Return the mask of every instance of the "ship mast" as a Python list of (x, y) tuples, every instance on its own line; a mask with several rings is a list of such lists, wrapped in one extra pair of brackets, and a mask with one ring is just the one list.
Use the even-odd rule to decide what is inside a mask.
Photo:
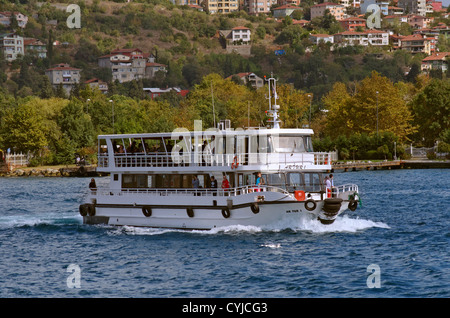
[[(268, 81), (269, 97), (265, 97), (269, 100), (269, 110), (265, 112), (268, 113), (266, 114), (271, 118), (267, 121), (271, 124), (273, 129), (280, 129), (280, 125), (281, 121), (279, 118), (278, 112), (280, 108), (280, 106), (276, 103), (279, 98), (276, 92), (276, 84), (277, 80), (272, 77), (264, 80)], [(273, 103), (272, 101), (273, 98)]]

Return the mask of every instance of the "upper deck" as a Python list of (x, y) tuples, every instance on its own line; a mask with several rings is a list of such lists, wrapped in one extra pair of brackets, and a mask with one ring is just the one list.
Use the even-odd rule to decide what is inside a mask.
[(103, 135), (99, 136), (98, 171), (103, 172), (156, 172), (167, 173), (209, 171), (257, 171), (272, 172), (287, 170), (331, 170), (331, 157), (329, 153), (313, 153), (311, 138), (313, 131), (309, 129), (229, 129), (225, 130), (211, 129), (204, 131), (189, 132), (183, 128), (170, 133)]

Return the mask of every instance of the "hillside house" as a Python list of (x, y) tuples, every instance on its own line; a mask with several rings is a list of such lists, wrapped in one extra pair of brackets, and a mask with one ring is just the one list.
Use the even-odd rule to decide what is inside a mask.
[(309, 40), (314, 44), (316, 45), (322, 42), (323, 43), (334, 43), (334, 37), (333, 35), (323, 34), (310, 34), (309, 36)]
[(153, 78), (157, 71), (166, 71), (166, 65), (155, 63), (155, 59), (153, 55), (143, 53), (140, 49), (134, 48), (136, 49), (117, 49), (111, 52), (110, 54), (99, 57), (98, 62), (99, 67), (111, 68), (113, 80), (117, 80), (121, 83), (146, 78)]
[(233, 77), (237, 77), (246, 85), (249, 83), (253, 88), (257, 89), (264, 86), (264, 79), (251, 72), (242, 72), (244, 73), (240, 73), (232, 75), (226, 78), (227, 79), (232, 79)]
[(35, 55), (40, 58), (46, 58), (47, 56), (47, 48), (45, 44), (39, 40), (34, 38), (24, 38), (24, 48), (25, 54), (30, 54)]
[(14, 33), (8, 33), (6, 34), (1, 34), (0, 37), (0, 48), (3, 52), (4, 56), (5, 59), (10, 62), (14, 60), (20, 55), (24, 55), (24, 38)]
[(406, 36), (399, 38), (399, 48), (403, 50), (407, 51), (413, 54), (422, 53), (429, 55), (431, 54), (431, 44), (429, 39), (420, 34), (414, 34), (412, 35)]
[(436, 69), (441, 71), (444, 72), (448, 70), (448, 65), (450, 57), (450, 52), (439, 52), (431, 55), (427, 57), (422, 60), (421, 69), (423, 71), (428, 71)]
[(0, 12), (0, 24), (1, 24), (6, 27), (10, 27), (13, 14), (17, 22), (17, 25), (21, 28), (25, 28), (28, 22), (28, 17), (25, 15), (19, 12), (15, 12), (3, 11), (5, 12)]
[(230, 30), (220, 30), (216, 32), (224, 48), (226, 49), (227, 53), (235, 52), (241, 55), (246, 56), (250, 56), (251, 44), (251, 30), (246, 27), (240, 26), (234, 28)]
[(103, 94), (106, 94), (108, 91), (108, 84), (97, 78), (93, 78), (84, 82), (84, 84), (88, 85), (90, 86), (92, 90), (96, 89), (100, 90)]
[(152, 100), (165, 94), (171, 93), (172, 92), (179, 96), (184, 97), (189, 93), (189, 90), (183, 90), (177, 87), (172, 87), (170, 88), (143, 88), (144, 91), (146, 95), (150, 97)]
[(80, 83), (81, 73), (81, 69), (70, 67), (68, 64), (62, 63), (55, 65), (51, 68), (50, 68), (45, 71), (45, 75), (49, 78), (51, 84), (55, 88), (62, 84), (66, 94), (70, 94), (72, 89), (75, 84)]
[(289, 4), (287, 4), (273, 9), (273, 14), (274, 18), (283, 18), (287, 16), (291, 16), (292, 13), (297, 10), (304, 10), (300, 7)]

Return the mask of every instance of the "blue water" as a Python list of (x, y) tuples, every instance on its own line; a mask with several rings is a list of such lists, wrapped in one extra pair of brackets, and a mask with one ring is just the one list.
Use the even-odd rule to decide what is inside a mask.
[[(274, 228), (240, 227), (225, 228), (205, 232), (83, 225), (77, 209), (88, 191), (89, 178), (0, 178), (0, 298), (57, 297), (151, 297), (260, 298), (357, 297), (450, 298), (450, 259), (449, 255), (450, 225), (449, 170), (422, 170), (360, 171), (335, 174), (335, 184), (355, 183), (359, 185), (362, 199), (362, 207), (337, 219), (330, 227), (305, 218), (290, 226), (281, 224)], [(69, 288), (68, 279), (73, 272), (66, 271), (71, 263), (80, 267), (79, 288)], [(375, 263), (380, 271), (373, 272), (367, 268)], [(107, 182), (107, 178), (97, 178), (97, 184)], [(379, 283), (375, 288), (369, 281)]]

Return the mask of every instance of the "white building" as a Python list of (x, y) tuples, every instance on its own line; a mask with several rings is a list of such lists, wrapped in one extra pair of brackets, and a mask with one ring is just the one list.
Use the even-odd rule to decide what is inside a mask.
[(333, 35), (323, 34), (310, 34), (309, 39), (312, 43), (316, 45), (320, 43), (320, 42), (327, 43), (334, 43), (334, 37)]
[(10, 34), (4, 34), (0, 35), (0, 48), (3, 52), (4, 56), (5, 59), (10, 62), (14, 60), (20, 55), (24, 55), (24, 41), (23, 37), (13, 33), (8, 33)]
[(352, 45), (350, 46), (359, 45), (366, 46), (371, 45), (378, 46), (389, 45), (389, 32), (382, 31), (376, 30), (367, 30), (363, 32), (349, 31), (342, 32), (334, 35), (334, 42), (342, 46)]

